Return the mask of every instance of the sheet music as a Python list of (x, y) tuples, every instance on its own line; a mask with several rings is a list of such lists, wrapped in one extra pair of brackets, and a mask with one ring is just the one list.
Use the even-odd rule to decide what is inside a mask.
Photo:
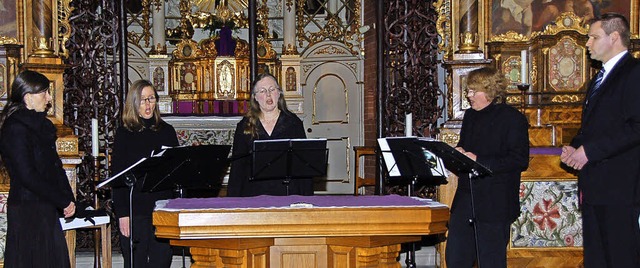
[(397, 166), (395, 160), (395, 159), (392, 154), (391, 150), (387, 142), (386, 138), (379, 138), (378, 141), (379, 146), (382, 153), (382, 156), (387, 167), (387, 170), (390, 176), (394, 177), (401, 176), (400, 171)]
[(431, 173), (435, 176), (439, 176), (448, 177), (448, 172), (446, 168), (444, 166), (443, 160), (431, 152), (427, 150), (423, 150), (424, 153), (428, 163), (431, 169)]
[(135, 163), (117, 174), (102, 182), (97, 185), (96, 188), (100, 188), (104, 186), (110, 182), (133, 168), (141, 163), (147, 159), (148, 158), (141, 158), (140, 160)]
[(261, 143), (280, 142), (284, 142), (289, 141), (293, 142), (302, 141), (325, 141), (328, 139), (324, 138), (297, 138), (293, 139), (279, 139), (261, 140), (254, 140), (254, 143)]
[[(387, 167), (387, 171), (389, 172), (389, 176), (393, 177), (402, 175), (396, 163), (396, 161), (392, 153), (387, 141), (388, 138), (379, 138), (378, 143), (381, 150), (384, 161)], [(448, 177), (448, 172), (444, 165), (443, 160), (431, 152), (425, 149), (422, 149), (424, 154), (432, 175), (437, 176)], [(393, 139), (418, 139), (422, 141), (436, 141), (431, 138), (401, 137), (393, 137)]]

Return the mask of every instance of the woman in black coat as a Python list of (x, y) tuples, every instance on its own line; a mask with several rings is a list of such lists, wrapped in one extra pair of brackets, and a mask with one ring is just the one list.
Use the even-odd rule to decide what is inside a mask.
[[(506, 267), (506, 249), (509, 237), (509, 226), (520, 214), (519, 191), (521, 172), (527, 168), (529, 154), (528, 123), (524, 115), (514, 108), (498, 101), (504, 90), (504, 81), (496, 70), (488, 68), (482, 68), (470, 72), (467, 78), (467, 95), (471, 108), (466, 111), (463, 119), (459, 142), (456, 149), (491, 170), (492, 175), (472, 179), (472, 186), (468, 175), (460, 175), (451, 210), (446, 250), (446, 262), (448, 267), (472, 267), (476, 259), (480, 259), (479, 267)], [(471, 196), (475, 210), (475, 222), (477, 233), (469, 222), (472, 217)], [(475, 246), (476, 238), (478, 243), (478, 255)]]
[[(178, 145), (177, 135), (173, 127), (161, 119), (159, 110), (157, 106), (158, 96), (156, 90), (148, 80), (138, 80), (132, 84), (128, 92), (122, 116), (123, 125), (117, 129), (115, 137), (112, 158), (112, 171), (115, 175), (144, 157), (149, 157), (153, 151), (158, 152), (162, 146), (174, 147)], [(143, 192), (141, 188), (143, 180), (138, 180), (133, 189), (132, 200), (129, 199), (129, 187), (113, 187), (113, 201), (114, 211), (118, 219), (121, 247), (125, 261), (125, 267), (129, 267), (131, 262), (130, 253), (129, 238), (133, 236), (134, 248), (134, 268), (157, 268), (170, 267), (172, 255), (171, 247), (166, 239), (159, 239), (155, 237), (155, 229), (152, 223), (152, 214), (156, 201), (172, 198), (171, 190), (152, 192)], [(131, 218), (133, 222), (133, 232), (129, 228)], [(129, 207), (131, 201), (133, 215), (130, 215)]]
[(249, 156), (254, 140), (261, 140), (306, 138), (302, 121), (294, 114), (288, 110), (282, 90), (273, 76), (269, 74), (260, 74), (253, 84), (249, 111), (237, 125), (234, 137), (232, 156), (235, 160), (232, 162), (228, 186), (227, 196), (235, 197), (240, 196), (274, 195), (281, 196), (289, 194), (294, 195), (313, 195), (313, 182), (311, 178), (297, 178), (290, 181), (288, 185), (283, 184), (283, 180), (249, 180), (252, 171), (252, 162)]
[(56, 149), (56, 128), (46, 117), (46, 111), (52, 98), (49, 92), (49, 80), (42, 74), (31, 71), (24, 71), (17, 76), (12, 85), (10, 99), (0, 115), (0, 156), (10, 178), (7, 219), (8, 222), (4, 261), (4, 267), (71, 267), (65, 238), (58, 217), (72, 217), (75, 212), (74, 196)]

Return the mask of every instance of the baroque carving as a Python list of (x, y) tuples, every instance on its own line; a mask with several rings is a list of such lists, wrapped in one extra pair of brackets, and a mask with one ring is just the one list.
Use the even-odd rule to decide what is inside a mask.
[[(78, 168), (77, 200), (93, 203), (94, 197), (99, 199), (101, 206), (110, 211), (109, 194), (106, 190), (94, 191), (94, 179), (104, 179), (109, 176), (108, 170), (110, 151), (109, 147), (113, 144), (113, 139), (120, 115), (119, 107), (122, 103), (123, 93), (119, 84), (117, 67), (118, 57), (118, 29), (119, 23), (116, 7), (112, 1), (71, 1), (69, 5), (71, 11), (69, 15), (70, 35), (65, 45), (69, 55), (65, 63), (69, 65), (64, 74), (64, 121), (67, 126), (71, 127), (78, 138), (78, 151), (91, 152), (91, 118), (97, 118), (99, 126), (99, 151), (106, 156), (97, 170), (92, 157), (84, 157)], [(78, 247), (88, 247), (85, 243), (92, 243), (91, 235), (82, 240), (83, 235), (79, 235)], [(114, 237), (114, 246), (119, 245)]]
[(180, 43), (177, 44), (176, 49), (172, 52), (173, 56), (177, 59), (193, 59), (197, 58), (202, 57), (203, 53), (198, 47), (197, 43), (195, 41), (187, 39), (183, 39)]
[(297, 75), (295, 69), (292, 67), (288, 67), (285, 74), (285, 91), (296, 91), (297, 89)]
[(443, 106), (438, 104), (438, 99), (445, 94), (437, 87), (437, 59), (439, 35), (436, 29), (438, 17), (432, 1), (391, 1), (384, 3), (386, 12), (384, 29), (386, 34), (383, 39), (386, 53), (383, 64), (385, 65), (387, 79), (383, 91), (383, 117), (382, 122), (383, 136), (404, 136), (405, 127), (404, 120), (407, 113), (413, 113), (413, 133), (418, 136), (434, 137), (436, 133), (436, 122), (443, 114)]
[(450, 22), (451, 14), (451, 0), (439, 0), (433, 4), (439, 15), (436, 22), (436, 29), (441, 38), (438, 44), (438, 50), (444, 52), (443, 58), (450, 58), (452, 52), (451, 25), (451, 20)]
[(321, 49), (316, 52), (317, 55), (343, 55), (347, 54), (341, 49), (338, 49), (338, 48), (332, 45), (330, 45)]
[(303, 64), (302, 66), (303, 74), (308, 74), (310, 70), (314, 68), (314, 67), (318, 65), (319, 64)]
[(290, 12), (291, 12), (292, 7), (294, 4), (293, 0), (286, 0), (286, 4), (285, 4), (287, 7), (287, 11)]
[(519, 42), (528, 41), (529, 37), (513, 31), (508, 31), (507, 33), (498, 35), (492, 37), (490, 41), (503, 42)]
[(556, 104), (560, 104), (577, 103), (581, 101), (582, 97), (575, 95), (571, 94), (573, 95), (558, 95), (553, 97), (551, 101), (551, 102)]
[[(61, 44), (65, 44), (69, 38), (71, 31), (71, 27), (69, 23), (68, 18), (70, 13), (69, 0), (58, 0), (58, 5), (57, 3), (58, 9), (58, 32), (60, 43)], [(59, 51), (59, 55), (63, 57), (68, 57), (68, 52), (65, 46), (61, 45)]]
[(585, 48), (577, 44), (573, 38), (567, 37), (563, 37), (556, 45), (550, 48), (549, 53), (549, 83), (555, 91), (577, 91), (582, 87), (585, 82), (585, 78), (583, 75), (583, 71), (585, 66), (584, 57), (586, 53)]
[(298, 43), (298, 47), (305, 48), (311, 47), (320, 42), (325, 41), (334, 41), (342, 43), (351, 51), (352, 55), (358, 55), (362, 49), (361, 46), (364, 36), (357, 30), (361, 27), (360, 18), (360, 8), (361, 4), (360, 0), (346, 1), (339, 1), (342, 5), (336, 8), (350, 15), (333, 14), (328, 10), (332, 9), (328, 7), (329, 1), (320, 2), (324, 5), (318, 10), (306, 10), (306, 0), (297, 0), (296, 9), (296, 22)]
[(504, 34), (493, 36), (490, 41), (503, 42), (523, 42), (531, 40), (538, 36), (545, 35), (555, 35), (562, 31), (572, 30), (584, 35), (588, 34), (588, 26), (584, 26), (581, 18), (570, 12), (565, 12), (558, 16), (553, 24), (547, 26), (544, 31), (540, 32), (532, 32), (530, 36), (523, 35), (515, 32), (514, 31), (510, 31)]
[(293, 44), (287, 44), (287, 45), (282, 54), (285, 55), (296, 55), (298, 54), (297, 47)]
[(574, 30), (583, 35), (588, 35), (588, 26), (583, 26), (583, 22), (581, 18), (571, 12), (566, 12), (559, 15), (556, 19), (554, 24), (547, 26), (543, 32), (536, 32), (532, 33), (531, 39), (539, 35), (555, 35), (562, 31), (570, 30)]
[(57, 150), (60, 155), (78, 155), (78, 150), (77, 141), (74, 137), (74, 139), (59, 138), (56, 142), (56, 144)]

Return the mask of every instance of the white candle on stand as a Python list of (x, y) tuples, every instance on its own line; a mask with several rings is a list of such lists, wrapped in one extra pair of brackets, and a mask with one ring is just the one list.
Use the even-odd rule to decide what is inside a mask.
[(412, 133), (412, 113), (409, 113), (405, 115), (405, 135), (406, 137), (410, 137), (413, 136)]
[(528, 70), (527, 55), (527, 51), (525, 50), (521, 50), (521, 83), (524, 84), (528, 84)]
[(94, 118), (95, 119), (91, 119), (91, 123), (92, 129), (91, 127), (92, 133), (92, 156), (97, 157), (99, 154), (99, 148), (98, 129), (98, 120)]

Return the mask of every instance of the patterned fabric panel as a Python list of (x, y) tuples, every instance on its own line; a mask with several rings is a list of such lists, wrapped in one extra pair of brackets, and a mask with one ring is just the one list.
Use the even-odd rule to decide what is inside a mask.
[(578, 206), (578, 190), (576, 181), (540, 181), (536, 182), (525, 182), (521, 183), (520, 191), (521, 215), (511, 226), (511, 248), (552, 247), (581, 247), (583, 242), (581, 213)]
[(3, 259), (4, 255), (5, 247), (6, 236), (7, 226), (7, 203), (8, 193), (4, 192), (6, 193), (0, 193), (0, 259)]
[(177, 134), (179, 143), (184, 146), (207, 145), (233, 145), (233, 137), (235, 130), (224, 129), (220, 130), (208, 129), (176, 129)]

